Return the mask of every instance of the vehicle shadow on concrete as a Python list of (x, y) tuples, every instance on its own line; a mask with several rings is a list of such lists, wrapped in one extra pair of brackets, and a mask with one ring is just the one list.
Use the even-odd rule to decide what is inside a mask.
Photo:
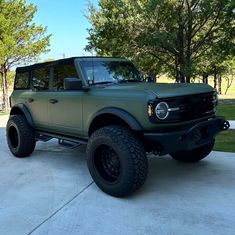
[[(213, 183), (213, 185), (222, 183), (228, 175), (228, 171), (229, 172), (235, 171), (235, 166), (230, 164), (229, 160), (226, 162), (221, 161), (217, 156), (216, 152), (212, 152), (208, 157), (204, 159), (197, 163), (185, 163), (179, 162), (170, 157), (169, 155), (160, 157), (149, 157), (149, 172), (148, 179), (143, 190), (152, 193), (150, 192), (168, 193), (173, 192), (181, 187), (186, 187), (188, 191), (193, 190), (199, 184), (209, 184), (208, 189)], [(155, 185), (157, 187), (151, 187)], [(230, 178), (227, 180), (232, 180)]]

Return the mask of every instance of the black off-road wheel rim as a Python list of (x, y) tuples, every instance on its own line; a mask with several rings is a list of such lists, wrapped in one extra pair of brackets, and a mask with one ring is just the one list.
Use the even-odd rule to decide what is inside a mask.
[(12, 146), (12, 147), (16, 149), (18, 147), (19, 143), (19, 134), (17, 130), (14, 126), (12, 126), (9, 128), (9, 132), (8, 134), (10, 142), (10, 143)]
[(94, 165), (96, 170), (101, 178), (108, 183), (113, 183), (117, 182), (121, 174), (121, 164), (118, 155), (113, 148), (107, 145), (104, 144), (97, 147), (94, 153)]

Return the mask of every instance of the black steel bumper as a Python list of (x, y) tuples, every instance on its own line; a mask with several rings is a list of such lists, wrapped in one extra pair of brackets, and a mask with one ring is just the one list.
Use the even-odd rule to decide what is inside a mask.
[(229, 122), (224, 119), (220, 117), (215, 117), (217, 118), (198, 123), (186, 130), (175, 131), (173, 132), (149, 133), (144, 133), (144, 138), (148, 141), (150, 140), (152, 144), (156, 143), (159, 147), (158, 152), (161, 156), (162, 155), (179, 151), (184, 150), (188, 151), (196, 148), (208, 143), (212, 141), (219, 132), (226, 130), (230, 127)]

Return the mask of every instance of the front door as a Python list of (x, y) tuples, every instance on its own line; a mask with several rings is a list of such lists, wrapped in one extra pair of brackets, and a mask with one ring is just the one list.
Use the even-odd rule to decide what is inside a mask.
[(57, 92), (51, 92), (48, 101), (48, 119), (50, 123), (51, 132), (52, 131), (63, 134), (71, 135), (79, 137), (83, 136), (83, 128), (82, 124), (83, 122), (82, 118), (83, 100), (83, 91), (59, 91)]
[(51, 87), (51, 92), (48, 101), (48, 118), (50, 125), (51, 131), (61, 134), (67, 135), (71, 135), (77, 137), (83, 136), (82, 125), (83, 122), (82, 117), (83, 99), (83, 95), (84, 91), (74, 90), (68, 90), (70, 91), (64, 89), (64, 78), (75, 78), (79, 79), (74, 63), (66, 63), (64, 64), (59, 64), (54, 67), (53, 72), (53, 76)]

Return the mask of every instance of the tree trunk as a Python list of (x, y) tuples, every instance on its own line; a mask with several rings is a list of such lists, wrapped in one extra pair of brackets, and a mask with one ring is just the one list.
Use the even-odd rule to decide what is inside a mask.
[(190, 83), (191, 81), (191, 77), (192, 76), (188, 75), (186, 77), (186, 83)]
[(177, 70), (176, 73), (176, 82), (179, 83), (185, 83), (186, 82), (184, 74), (179, 70)]
[(215, 70), (214, 75), (214, 89), (217, 89), (217, 72)]
[[(234, 74), (232, 70), (231, 74), (228, 74), (228, 78), (226, 79), (227, 83), (226, 89), (224, 94), (226, 95), (228, 90), (231, 86), (233, 82), (234, 78)], [(231, 75), (231, 79), (229, 78)]]
[(175, 75), (176, 83), (180, 83), (180, 76), (178, 66), (178, 58), (176, 55), (175, 60)]
[(185, 83), (186, 81), (185, 82), (184, 68), (185, 64), (184, 51), (184, 22), (182, 14), (183, 14), (182, 9), (182, 7), (179, 8), (178, 17), (178, 36), (177, 34), (178, 40), (178, 50), (179, 52), (177, 56), (177, 62), (178, 66), (177, 70), (178, 81), (181, 83)]
[(231, 86), (233, 82), (233, 77), (231, 80), (228, 78), (227, 77), (227, 82), (226, 89), (224, 94), (226, 95), (228, 91), (228, 90)]
[(209, 84), (208, 83), (208, 75), (205, 73), (203, 73), (203, 83)]
[(189, 2), (185, 1), (187, 2), (187, 6), (188, 12), (187, 17), (188, 21), (187, 19), (186, 36), (186, 45), (187, 43), (186, 52), (186, 64), (185, 62), (186, 68), (186, 82), (189, 83), (191, 82), (192, 68), (192, 53), (191, 49), (192, 39), (192, 33), (193, 29), (192, 28), (193, 20), (192, 11), (189, 5)]
[(221, 74), (219, 74), (218, 77), (218, 94), (222, 95), (220, 94), (222, 94), (222, 90), (221, 86), (222, 80)]
[(225, 93), (224, 94), (226, 95), (228, 90), (230, 86), (229, 77), (227, 80), (226, 90), (225, 88)]
[(2, 93), (3, 97), (2, 95), (3, 103), (3, 109), (4, 111), (8, 111), (10, 108), (9, 102), (8, 91), (7, 75), (7, 70), (4, 65), (1, 65), (1, 73), (2, 81), (3, 95)]
[(150, 82), (156, 83), (156, 74), (148, 74), (147, 77), (147, 81)]
[(156, 83), (157, 79), (156, 81), (156, 74), (151, 74), (152, 78), (154, 83)]

